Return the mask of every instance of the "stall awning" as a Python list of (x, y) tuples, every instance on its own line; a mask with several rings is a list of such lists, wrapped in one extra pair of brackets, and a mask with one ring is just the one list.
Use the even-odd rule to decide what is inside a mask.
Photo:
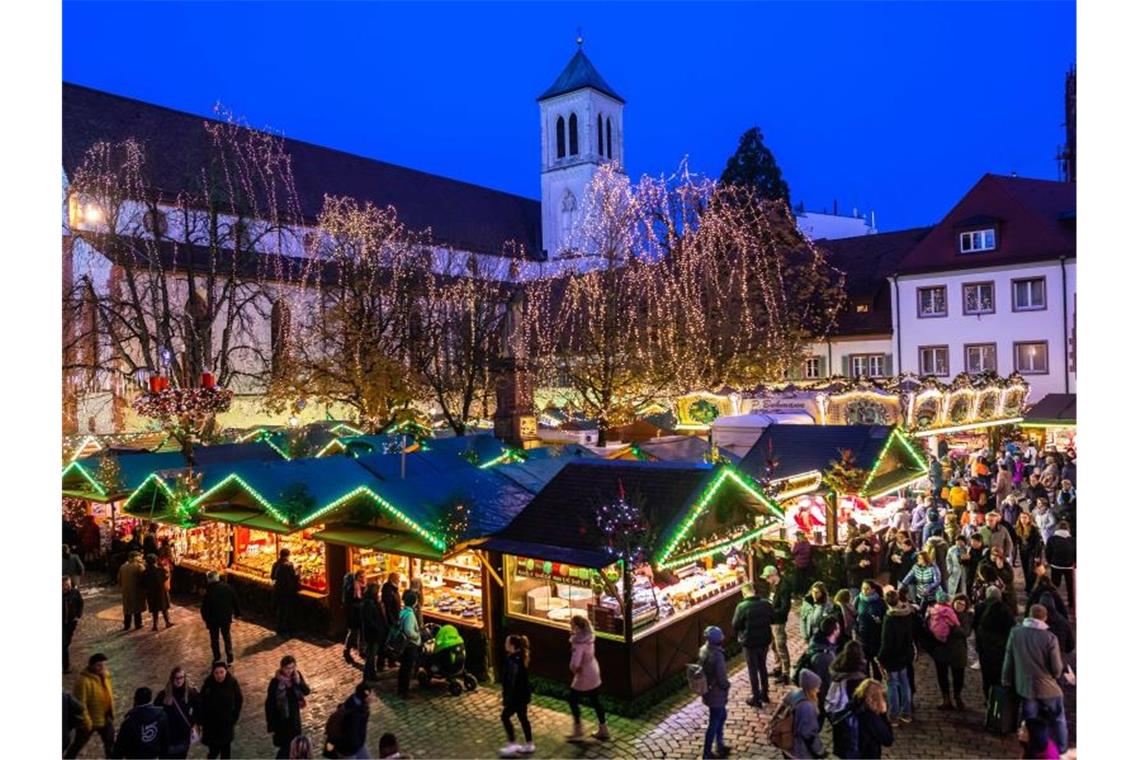
[(495, 551), (506, 554), (567, 564), (586, 568), (599, 569), (612, 565), (616, 560), (606, 552), (583, 549), (574, 549), (543, 544), (497, 537), (492, 537), (472, 544), (473, 548)]
[(1021, 424), (1024, 427), (1075, 427), (1077, 415), (1077, 399), (1076, 394), (1047, 394), (1026, 413)]
[(218, 509), (199, 513), (199, 520), (211, 520), (225, 522), (252, 529), (283, 534), (287, 534), (293, 531), (289, 527), (262, 513), (240, 509)]
[(330, 543), (370, 549), (383, 552), (410, 556), (433, 561), (442, 560), (442, 553), (433, 547), (411, 535), (360, 526), (334, 526), (314, 533), (313, 538)]

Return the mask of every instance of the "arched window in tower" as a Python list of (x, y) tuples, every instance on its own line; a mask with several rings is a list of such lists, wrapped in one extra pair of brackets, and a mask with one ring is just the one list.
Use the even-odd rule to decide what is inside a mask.
[(563, 117), (559, 116), (556, 123), (556, 132), (557, 150), (556, 154), (559, 159), (564, 158), (566, 154), (565, 129), (565, 123)]
[(576, 114), (572, 113), (569, 118), (569, 154), (573, 156), (579, 154), (578, 145), (578, 123)]
[(289, 336), (291, 329), (291, 316), (289, 307), (285, 299), (279, 299), (274, 302), (271, 312), (271, 373), (276, 376), (284, 372), (288, 350)]
[(606, 120), (606, 152), (607, 158), (613, 159), (612, 148), (612, 135), (611, 122), (608, 117)]
[(597, 152), (600, 157), (605, 156), (603, 140), (603, 120), (600, 113), (597, 118)]
[(563, 194), (561, 206), (560, 229), (560, 237), (561, 245), (564, 249), (569, 247), (570, 243), (569, 238), (571, 234), (574, 214), (576, 209), (576, 200), (575, 196), (571, 190), (566, 189)]

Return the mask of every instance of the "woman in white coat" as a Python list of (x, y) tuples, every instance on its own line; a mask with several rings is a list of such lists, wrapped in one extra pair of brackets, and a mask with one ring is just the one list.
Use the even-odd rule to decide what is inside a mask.
[(597, 716), (599, 727), (592, 735), (596, 739), (604, 741), (609, 739), (606, 717), (599, 695), (601, 683), (600, 669), (595, 654), (595, 637), (591, 624), (585, 616), (578, 614), (571, 617), (571, 650), (570, 669), (573, 675), (570, 690), (569, 704), (573, 719), (573, 732), (567, 737), (568, 741), (575, 742), (582, 741), (585, 737), (581, 719), (580, 706), (581, 701), (588, 701)]
[(967, 549), (967, 537), (960, 534), (956, 537), (954, 545), (947, 552), (946, 561), (947, 583), (947, 593), (952, 597), (959, 594), (967, 594), (969, 590), (967, 586), (965, 570), (961, 563), (961, 556)]

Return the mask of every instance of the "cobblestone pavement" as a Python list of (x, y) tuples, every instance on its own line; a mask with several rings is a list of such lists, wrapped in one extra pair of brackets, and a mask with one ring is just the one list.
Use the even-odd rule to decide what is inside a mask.
[[(173, 628), (152, 632), (147, 624), (142, 631), (122, 633), (118, 593), (112, 588), (84, 587), (87, 609), (72, 646), (72, 663), (75, 670), (96, 650), (107, 654), (114, 683), (117, 721), (126, 713), (135, 687), (146, 684), (158, 692), (174, 664), (182, 664), (197, 687), (205, 677), (211, 660), (208, 638), (195, 604), (172, 607)], [(304, 726), (316, 745), (322, 740), (326, 716), (350, 693), (361, 671), (343, 661), (340, 644), (313, 640), (280, 641), (267, 627), (241, 619), (232, 626), (236, 657), (233, 673), (242, 685), (245, 701), (234, 747), (235, 757), (274, 757), (275, 751), (265, 730), (263, 703), (266, 685), (283, 654), (293, 654), (313, 691), (304, 714)], [(499, 688), (493, 684), (452, 698), (441, 681), (421, 690), (413, 679), (413, 699), (405, 703), (394, 696), (394, 677), (388, 674), (381, 683), (381, 700), (373, 710), (369, 732), (369, 749), (374, 755), (380, 735), (389, 730), (398, 736), (403, 750), (418, 758), (493, 758), (505, 739), (499, 719)], [(699, 757), (707, 712), (696, 696), (682, 692), (634, 719), (613, 716), (610, 721), (612, 741), (570, 745), (562, 739), (571, 726), (568, 708), (560, 701), (536, 695), (530, 710), (538, 757), (637, 758)], [(889, 758), (995, 758), (1020, 756), (1020, 746), (1014, 737), (996, 738), (984, 732), (980, 671), (967, 669), (964, 697), (969, 709), (964, 713), (935, 711), (940, 698), (930, 657), (922, 655), (917, 663), (916, 721), (897, 730), (895, 745), (883, 752)], [(730, 662), (731, 693), (725, 737), (737, 757), (781, 757), (765, 740), (767, 721), (775, 706), (757, 710), (744, 704), (749, 693), (747, 672), (739, 655)], [(794, 619), (788, 625), (793, 663), (804, 646)], [(81, 757), (101, 757), (100, 741), (93, 736)], [(1070, 689), (1068, 715), (1075, 733), (1075, 697)], [(774, 704), (786, 693), (788, 687), (773, 687)], [(205, 748), (200, 745), (192, 749), (190, 757), (205, 757)], [(70, 689), (74, 676), (63, 676), (64, 688)], [(585, 707), (588, 728), (593, 713)], [(830, 743), (830, 731), (825, 729), (825, 741)]]

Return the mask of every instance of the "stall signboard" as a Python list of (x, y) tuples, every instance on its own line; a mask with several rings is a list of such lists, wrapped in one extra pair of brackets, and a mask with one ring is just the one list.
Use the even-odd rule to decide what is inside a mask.
[(551, 581), (568, 585), (589, 588), (593, 586), (593, 577), (597, 574), (596, 570), (555, 562), (519, 557), (516, 566), (516, 574), (520, 576)]

